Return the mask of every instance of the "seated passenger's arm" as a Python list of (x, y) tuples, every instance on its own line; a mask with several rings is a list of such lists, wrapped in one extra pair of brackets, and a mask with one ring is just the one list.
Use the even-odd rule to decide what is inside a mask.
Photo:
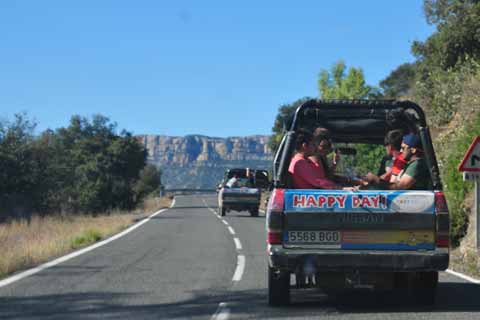
[(409, 189), (415, 184), (416, 180), (411, 176), (405, 173), (406, 174), (403, 174), (399, 181), (398, 181), (394, 183), (390, 184), (390, 189), (402, 190), (406, 190)]

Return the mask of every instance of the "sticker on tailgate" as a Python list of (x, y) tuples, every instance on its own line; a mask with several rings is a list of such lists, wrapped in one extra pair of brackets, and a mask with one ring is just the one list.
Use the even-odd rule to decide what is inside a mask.
[(285, 191), (285, 210), (288, 212), (367, 212), (390, 213), (404, 212), (407, 213), (434, 213), (434, 193), (430, 191), (370, 191), (347, 192), (338, 190), (308, 190), (293, 189)]

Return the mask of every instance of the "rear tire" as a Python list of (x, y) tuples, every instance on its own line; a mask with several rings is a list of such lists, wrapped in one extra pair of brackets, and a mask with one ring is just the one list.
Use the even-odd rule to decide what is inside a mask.
[(271, 306), (277, 306), (288, 305), (290, 301), (290, 274), (281, 272), (279, 273), (269, 266), (268, 269), (268, 304)]
[(219, 208), (219, 213), (221, 216), (225, 216), (226, 214), (226, 208), (222, 205), (220, 205)]
[(255, 208), (251, 210), (250, 213), (251, 217), (258, 217), (259, 215), (259, 209), (257, 208)]

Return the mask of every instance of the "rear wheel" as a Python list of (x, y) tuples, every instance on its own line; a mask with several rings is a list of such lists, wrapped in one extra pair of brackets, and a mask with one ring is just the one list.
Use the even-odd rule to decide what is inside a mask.
[(252, 209), (250, 211), (250, 215), (253, 217), (258, 217), (259, 213), (259, 209), (257, 208)]
[(289, 304), (290, 300), (290, 274), (288, 273), (279, 272), (269, 266), (268, 269), (268, 301), (269, 305), (274, 306), (280, 306)]
[(226, 214), (226, 208), (222, 205), (220, 205), (219, 208), (219, 214), (221, 214), (221, 216), (225, 216)]

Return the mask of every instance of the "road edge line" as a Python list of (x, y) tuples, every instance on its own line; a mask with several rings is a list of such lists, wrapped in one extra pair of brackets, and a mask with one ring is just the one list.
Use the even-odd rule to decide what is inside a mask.
[(227, 306), (227, 303), (223, 302), (222, 302), (220, 303), (219, 304), (217, 310), (211, 318), (211, 320), (225, 320), (229, 318), (230, 310)]
[(235, 245), (237, 251), (242, 250), (242, 245), (239, 239), (240, 238), (235, 237), (233, 238)]
[[(0, 280), (0, 288), (7, 286), (13, 283), (33, 275), (47, 269), (72, 259), (83, 254), (98, 248), (116, 240), (124, 236), (129, 233), (138, 228), (159, 214), (164, 212), (168, 210), (169, 208), (164, 208), (154, 213), (133, 225), (122, 231), (104, 240), (95, 243), (89, 246), (65, 255), (48, 262), (44, 263), (32, 268), (22, 271), (15, 275), (13, 275), (2, 280)], [(175, 199), (172, 202), (173, 205), (175, 203)], [(171, 204), (170, 209), (173, 207)]]
[(238, 255), (237, 258), (237, 266), (235, 270), (235, 272), (233, 276), (232, 281), (237, 282), (241, 280), (242, 279), (245, 267), (245, 256), (243, 255)]
[(472, 283), (479, 284), (480, 284), (480, 280), (474, 278), (466, 275), (459, 272), (454, 271), (450, 269), (447, 269), (446, 272), (450, 274), (458, 277), (468, 281)]

